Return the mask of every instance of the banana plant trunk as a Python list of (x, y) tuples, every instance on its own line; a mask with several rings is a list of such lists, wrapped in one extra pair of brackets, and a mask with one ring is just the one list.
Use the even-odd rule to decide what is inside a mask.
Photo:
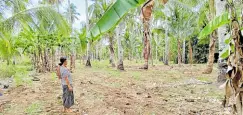
[(113, 43), (114, 45), (113, 40), (113, 35), (109, 36), (109, 42), (110, 56), (110, 64), (113, 66), (111, 67), (115, 67), (114, 58), (114, 47)]
[(117, 37), (118, 51), (118, 62), (117, 69), (120, 70), (124, 70), (123, 61), (123, 50), (121, 42), (121, 29), (122, 31), (121, 23), (120, 25), (117, 29)]
[[(236, 12), (235, 3), (232, 1), (228, 1), (228, 3), (231, 21), (230, 27), (231, 31), (231, 35), (234, 46), (234, 51), (229, 58), (228, 62), (228, 66), (230, 66), (237, 69), (233, 70), (235, 69), (232, 70), (234, 74), (232, 74), (230, 82), (233, 84), (234, 91), (234, 95), (236, 100), (234, 104), (235, 104), (235, 109), (238, 115), (242, 115), (243, 113), (243, 105), (242, 101), (243, 99), (243, 95), (242, 91), (238, 91), (242, 89), (242, 83), (241, 85), (242, 79), (242, 75), (243, 57), (243, 49), (242, 44), (243, 46), (243, 40), (242, 42), (243, 37), (240, 28), (240, 24), (238, 20)], [(226, 94), (227, 96), (227, 91)]]
[(45, 62), (44, 60), (45, 70), (49, 72), (50, 72), (50, 67), (51, 67), (50, 65), (50, 61), (49, 56), (50, 52), (48, 48), (45, 48), (44, 53), (44, 58)]
[[(222, 54), (223, 50), (223, 49), (227, 47), (225, 43), (224, 42), (226, 38), (226, 35), (227, 31), (226, 26), (223, 26), (219, 27), (217, 32), (218, 34), (219, 50), (219, 54)], [(216, 81), (220, 82), (224, 82), (226, 80), (225, 77), (226, 72), (227, 68), (226, 70), (225, 65), (227, 65), (226, 61), (223, 59), (219, 57), (218, 64), (218, 69), (219, 71), (218, 76), (218, 80)], [(221, 15), (225, 12), (226, 4), (226, 0), (215, 0), (216, 16), (220, 16)]]
[(43, 62), (42, 51), (40, 47), (41, 46), (38, 46), (38, 50), (37, 63), (37, 70), (39, 73), (43, 72), (43, 63), (42, 65)]

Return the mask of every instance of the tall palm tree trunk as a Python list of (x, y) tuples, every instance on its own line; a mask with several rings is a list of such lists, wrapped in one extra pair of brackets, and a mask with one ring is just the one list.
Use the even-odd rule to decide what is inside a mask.
[[(87, 58), (86, 63), (86, 67), (91, 67), (90, 54), (91, 54), (90, 49), (90, 41), (88, 41), (87, 48), (87, 57), (86, 55)], [(86, 0), (85, 1), (86, 6), (85, 4), (86, 8), (86, 30), (89, 30), (89, 23), (88, 10), (88, 1)]]
[(157, 44), (155, 50), (156, 48), (156, 61), (158, 61), (158, 47)]
[[(75, 67), (75, 59), (76, 61), (75, 56), (75, 49), (72, 45), (70, 57), (70, 71), (73, 72)], [(72, 22), (73, 24), (72, 20), (71, 7), (71, 5), (70, 0), (68, 0), (68, 4), (69, 10), (68, 8), (69, 12), (69, 23), (71, 28), (71, 33), (72, 31), (73, 31), (72, 26)], [(71, 34), (71, 38), (72, 36), (72, 32)], [(74, 44), (74, 42), (71, 43)]]
[(189, 61), (191, 65), (193, 62), (193, 51), (191, 43), (191, 40), (189, 40), (189, 57), (190, 61)]
[[(214, 56), (216, 43), (217, 37), (217, 31), (214, 31), (211, 35), (209, 46), (209, 53), (207, 66), (205, 70), (203, 72), (204, 74), (208, 74), (212, 73), (214, 60)], [(216, 11), (215, 13), (215, 2), (214, 0), (210, 0), (209, 2), (210, 12), (210, 16), (209, 20), (210, 20), (214, 19)]]
[(117, 37), (118, 51), (118, 62), (117, 69), (120, 70), (124, 70), (123, 61), (123, 50), (121, 42), (121, 29), (122, 31), (121, 23), (120, 25), (117, 29)]
[(55, 69), (56, 63), (55, 65), (56, 59), (56, 53), (54, 48), (52, 46), (52, 71), (55, 71)]
[(113, 40), (113, 36), (111, 36), (113, 35), (109, 36), (109, 42), (110, 56), (110, 64), (113, 66), (111, 67), (115, 67), (114, 58), (114, 51)]
[[(218, 32), (216, 33), (218, 33), (219, 49), (219, 54), (221, 54), (222, 53), (224, 48), (227, 47), (225, 43), (224, 42), (226, 38), (226, 35), (227, 31), (226, 26), (222, 26), (218, 28)], [(225, 60), (223, 60), (223, 59), (219, 57), (218, 66), (219, 71), (218, 76), (218, 80), (216, 81), (221, 82), (225, 81), (225, 76), (226, 72), (227, 68), (226, 70), (224, 67), (226, 64)], [(226, 0), (215, 0), (216, 16), (218, 16), (223, 15), (221, 14), (225, 12), (226, 4)]]
[(150, 58), (151, 62), (151, 65), (154, 66), (153, 59), (153, 47), (152, 48), (151, 46), (154, 46), (152, 44), (152, 36), (150, 35), (151, 40), (150, 41), (150, 49), (148, 50), (150, 50), (149, 53)]
[(185, 65), (186, 61), (186, 41), (187, 40), (183, 39), (183, 50), (182, 57), (182, 61)]
[(150, 26), (149, 21), (150, 23), (153, 8), (154, 4), (154, 0), (149, 0), (143, 5), (142, 9), (142, 13), (143, 27), (144, 31), (143, 32), (144, 47), (143, 51), (143, 55), (145, 62), (144, 66), (141, 68), (139, 69), (148, 69), (148, 62), (150, 55), (150, 49), (151, 51), (150, 44), (150, 36), (151, 38), (150, 33)]
[(178, 65), (181, 66), (181, 58), (182, 60), (181, 56), (182, 58), (181, 53), (181, 44), (180, 39), (177, 39), (177, 44), (178, 48), (177, 46), (178, 50), (177, 48), (178, 52), (177, 50), (178, 56)]
[(168, 30), (164, 30), (166, 31), (165, 34), (165, 49), (164, 62), (165, 65), (169, 65), (169, 42), (170, 44), (168, 34)]
[(204, 69), (203, 74), (208, 74), (212, 73), (214, 61), (214, 56), (216, 43), (217, 37), (217, 31), (214, 31), (211, 35), (211, 37), (209, 47), (209, 53), (207, 66), (205, 70)]
[(148, 69), (148, 63), (150, 51), (150, 45), (149, 36), (149, 32), (145, 30), (148, 30), (148, 25), (147, 27), (145, 23), (144, 25), (144, 45), (143, 54), (145, 62), (145, 64), (143, 69)]

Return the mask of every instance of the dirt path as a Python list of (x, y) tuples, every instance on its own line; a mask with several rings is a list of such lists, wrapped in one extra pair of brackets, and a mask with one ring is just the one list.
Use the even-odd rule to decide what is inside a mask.
[[(209, 75), (204, 75), (199, 72), (202, 71), (203, 64), (191, 67), (187, 65), (183, 67), (158, 65), (147, 71), (138, 69), (136, 65), (126, 67), (126, 71), (122, 72), (116, 70), (112, 68), (101, 65), (94, 65), (93, 68), (78, 67), (73, 75), (75, 100), (75, 105), (73, 109), (77, 115), (81, 115), (85, 114), (92, 115), (180, 115), (178, 114), (187, 115), (192, 115), (196, 114), (207, 115), (214, 115), (223, 114), (223, 110), (220, 106), (223, 95), (223, 91), (219, 90), (214, 82), (217, 77), (215, 72)], [(3, 106), (4, 110), (1, 114), (8, 115), (20, 115), (25, 114), (48, 115), (57, 115), (62, 114), (61, 86), (59, 80), (56, 79), (53, 74), (45, 74), (38, 76), (41, 80), (38, 82), (33, 82), (33, 84), (29, 86), (20, 86), (9, 91), (7, 95), (11, 101)]]

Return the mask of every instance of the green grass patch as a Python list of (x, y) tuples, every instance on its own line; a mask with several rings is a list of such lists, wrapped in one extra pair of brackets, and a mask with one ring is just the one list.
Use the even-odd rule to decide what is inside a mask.
[(33, 83), (31, 78), (26, 71), (21, 71), (23, 72), (19, 72), (14, 75), (14, 82), (16, 86), (25, 85), (32, 85)]
[(212, 81), (209, 77), (204, 77), (202, 76), (195, 78), (201, 81), (208, 82), (212, 82)]
[(109, 70), (111, 71), (107, 71), (110, 76), (113, 77), (120, 77), (121, 76), (121, 72), (117, 70)]
[(214, 91), (211, 91), (207, 94), (205, 95), (207, 96), (218, 99), (220, 100), (224, 98), (223, 93), (218, 92)]
[(109, 65), (109, 61), (105, 60), (99, 61), (95, 60), (91, 62), (92, 66), (94, 69), (107, 68)]
[(27, 56), (23, 56), (18, 58), (17, 57), (16, 63), (17, 61), (19, 65), (32, 65), (31, 58), (30, 58)]
[(140, 80), (142, 75), (141, 72), (133, 72), (131, 73), (133, 78), (136, 80)]
[(10, 65), (2, 64), (0, 70), (0, 74), (1, 72), (0, 77), (1, 78), (9, 78), (14, 75), (17, 71), (16, 72), (16, 67), (12, 65)]
[(16, 64), (17, 65), (11, 65), (13, 64), (8, 65), (5, 63), (1, 63), (0, 71), (1, 75), (0, 73), (0, 79), (3, 78), (3, 79), (6, 78), (11, 78), (9, 77), (13, 76), (15, 85), (18, 86), (26, 84), (32, 84), (31, 76), (30, 78), (29, 75), (28, 75), (30, 71), (33, 71), (33, 68), (31, 64), (26, 62), (30, 62), (29, 60), (27, 61), (23, 60), (23, 64), (21, 60), (21, 62)]
[(39, 102), (35, 102), (30, 105), (25, 109), (25, 113), (29, 115), (38, 115), (42, 112), (43, 108), (43, 105)]
[(33, 65), (16, 65), (17, 70), (20, 71), (33, 71), (34, 70), (32, 66)]
[(58, 79), (56, 74), (57, 73), (53, 72), (51, 74), (51, 78), (54, 82), (55, 81)]

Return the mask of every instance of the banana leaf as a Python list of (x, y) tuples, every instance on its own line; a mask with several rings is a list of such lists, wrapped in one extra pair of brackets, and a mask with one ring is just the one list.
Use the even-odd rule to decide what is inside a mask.
[(226, 24), (230, 23), (229, 14), (226, 12), (221, 15), (217, 17), (211, 21), (210, 20), (209, 25), (208, 23), (199, 34), (199, 39), (200, 39), (204, 38), (209, 35), (215, 30), (220, 27)]
[(135, 8), (139, 6), (145, 2), (147, 0), (117, 0), (105, 13), (100, 19), (90, 30), (88, 36), (88, 38), (92, 40), (93, 41), (97, 40), (98, 36), (114, 28), (119, 22), (130, 10)]

